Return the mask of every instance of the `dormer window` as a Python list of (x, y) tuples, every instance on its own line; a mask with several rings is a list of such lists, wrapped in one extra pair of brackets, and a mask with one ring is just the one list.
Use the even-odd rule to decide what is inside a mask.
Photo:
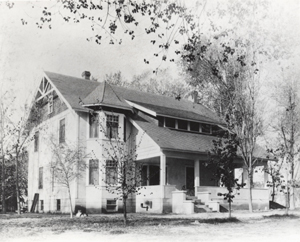
[(183, 120), (179, 120), (177, 121), (178, 125), (178, 129), (183, 130), (188, 130), (188, 121)]
[(48, 100), (48, 114), (49, 114), (53, 113), (53, 109), (54, 111), (53, 106), (53, 95), (49, 95)]
[(118, 138), (119, 120), (119, 116), (117, 115), (106, 115), (106, 136), (110, 139), (116, 139)]
[(191, 120), (190, 125), (190, 131), (197, 132), (199, 132), (199, 123), (195, 122), (192, 122)]
[(169, 128), (175, 128), (176, 126), (176, 120), (172, 118), (165, 118), (165, 126)]
[(202, 133), (211, 134), (211, 125), (209, 124), (201, 124), (201, 131)]
[(184, 131), (187, 131), (195, 133), (212, 134), (213, 126), (214, 125), (197, 122), (180, 119), (171, 118), (167, 117), (162, 117), (158, 119), (158, 126), (163, 126), (168, 128), (173, 129)]

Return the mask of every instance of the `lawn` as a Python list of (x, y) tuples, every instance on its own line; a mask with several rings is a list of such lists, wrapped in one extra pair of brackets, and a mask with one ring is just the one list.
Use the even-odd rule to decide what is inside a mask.
[(292, 212), (290, 216), (285, 216), (283, 211), (272, 211), (268, 212), (257, 212), (250, 214), (246, 212), (233, 213), (234, 218), (228, 220), (227, 214), (217, 213), (186, 215), (161, 215), (129, 214), (129, 223), (127, 227), (123, 227), (122, 214), (98, 215), (93, 215), (83, 218), (76, 218), (70, 219), (68, 215), (34, 214), (26, 213), (21, 215), (11, 214), (0, 214), (0, 241), (64, 241), (107, 241), (111, 242), (116, 241), (171, 241), (173, 242), (182, 241), (251, 241), (259, 239), (262, 241), (300, 241), (300, 211)]

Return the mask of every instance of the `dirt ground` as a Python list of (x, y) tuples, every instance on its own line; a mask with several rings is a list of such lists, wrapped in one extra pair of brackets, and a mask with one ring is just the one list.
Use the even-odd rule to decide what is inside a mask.
[(0, 242), (42, 241), (46, 242), (54, 241), (58, 242), (97, 241), (107, 241), (111, 242), (118, 241), (170, 241), (174, 242), (191, 241), (239, 241), (239, 242), (259, 240), (264, 242), (269, 241), (287, 241), (300, 242), (300, 211), (291, 211), (289, 216), (284, 216), (284, 211), (278, 210), (273, 211), (255, 212), (251, 214), (246, 211), (236, 212), (233, 213), (234, 218), (229, 220), (226, 213), (207, 213), (188, 215), (173, 215), (175, 214), (161, 215), (129, 214), (129, 223), (126, 229), (123, 225), (121, 214), (99, 215), (93, 215), (83, 218), (75, 218), (71, 219), (66, 215), (36, 214), (32, 214), (26, 213), (19, 216), (15, 214), (0, 214)]

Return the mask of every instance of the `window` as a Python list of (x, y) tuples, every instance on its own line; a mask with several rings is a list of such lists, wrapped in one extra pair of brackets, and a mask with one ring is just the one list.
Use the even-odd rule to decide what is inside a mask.
[(175, 119), (171, 118), (165, 118), (165, 126), (171, 128), (175, 128), (175, 123), (176, 123)]
[(51, 114), (53, 111), (53, 95), (49, 95), (48, 100), (48, 114)]
[(199, 123), (195, 122), (190, 122), (190, 131), (199, 132)]
[(95, 114), (90, 114), (89, 119), (89, 134), (90, 138), (98, 138), (99, 136), (99, 116), (96, 112)]
[(34, 150), (35, 152), (38, 151), (39, 147), (39, 132), (37, 132), (39, 131), (35, 132), (34, 139)]
[(187, 130), (188, 126), (188, 122), (184, 120), (178, 120), (178, 129), (185, 130)]
[(93, 160), (89, 160), (89, 184), (92, 185), (99, 185), (99, 160), (97, 159), (91, 159)]
[(116, 161), (108, 160), (106, 162), (106, 183), (109, 184), (117, 184), (117, 163)]
[(63, 120), (60, 120), (59, 127), (59, 143), (64, 143), (65, 141), (65, 119), (61, 119)]
[(39, 189), (43, 189), (43, 167), (40, 167), (39, 170), (39, 174), (38, 187)]
[(43, 211), (44, 209), (44, 201), (42, 200), (40, 200), (40, 210)]
[(61, 211), (61, 201), (62, 200), (58, 199), (56, 201), (56, 208), (57, 206), (56, 210), (58, 211)]
[(107, 211), (117, 211), (117, 201), (113, 199), (114, 200), (107, 200), (107, 204), (106, 207)]
[(116, 139), (118, 136), (119, 118), (119, 117), (115, 115), (107, 115), (106, 118), (106, 136), (110, 139)]
[(206, 133), (210, 134), (211, 132), (211, 125), (207, 124), (201, 124), (201, 131), (202, 133)]

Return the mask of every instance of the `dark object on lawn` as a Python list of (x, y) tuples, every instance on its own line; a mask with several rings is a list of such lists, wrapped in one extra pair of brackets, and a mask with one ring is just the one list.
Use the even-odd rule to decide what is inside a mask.
[(272, 209), (285, 209), (286, 207), (280, 204), (275, 202), (269, 201), (269, 208)]
[[(84, 206), (76, 205), (75, 208), (75, 215), (78, 217), (84, 217), (88, 216), (86, 209)], [(79, 214), (78, 216), (76, 215)]]

